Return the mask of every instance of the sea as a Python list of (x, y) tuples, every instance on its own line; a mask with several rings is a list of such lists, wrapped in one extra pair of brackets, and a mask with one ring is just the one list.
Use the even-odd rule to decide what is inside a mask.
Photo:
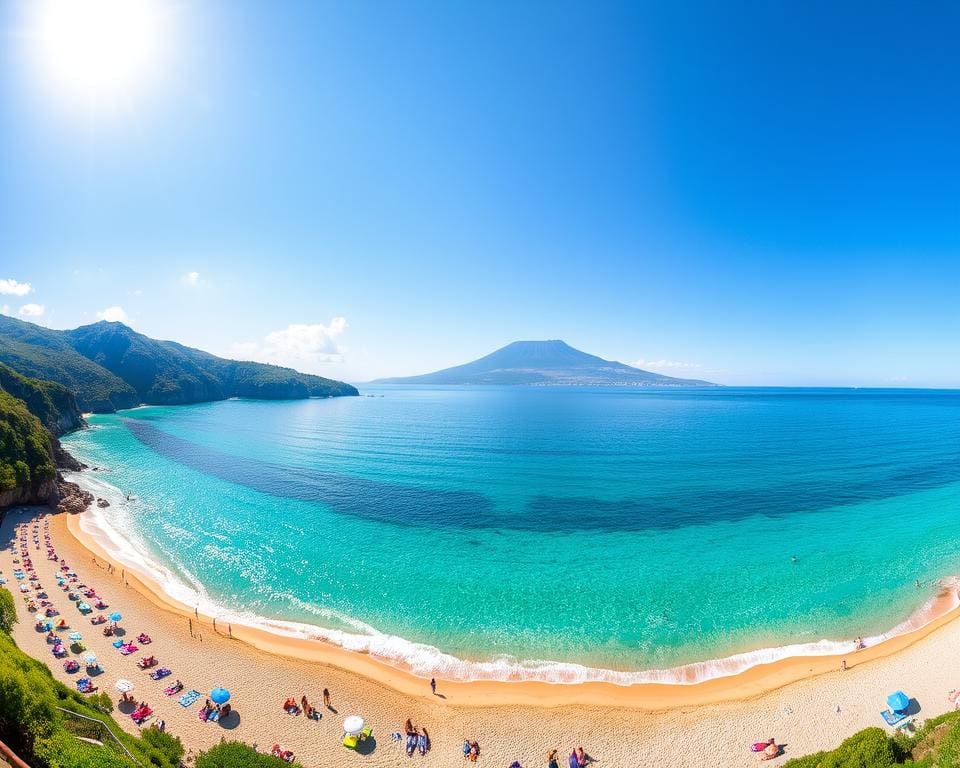
[(785, 657), (846, 652), (856, 636), (871, 644), (929, 621), (933, 598), (960, 570), (960, 391), (733, 388), (698, 389), (369, 386), (358, 397), (281, 401), (232, 400), (178, 407), (145, 407), (89, 418), (90, 427), (63, 438), (66, 448), (95, 469), (71, 477), (110, 502), (82, 523), (104, 539), (122, 562), (151, 571), (171, 596), (223, 620), (326, 641), (371, 654), (419, 675), (453, 679), (695, 683)]

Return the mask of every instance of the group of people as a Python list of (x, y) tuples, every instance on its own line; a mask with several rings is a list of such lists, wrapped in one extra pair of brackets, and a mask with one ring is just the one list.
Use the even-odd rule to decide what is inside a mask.
[[(31, 558), (30, 543), (39, 552), (44, 546), (47, 559), (55, 564), (57, 584), (82, 614), (91, 613), (91, 607), (81, 599), (89, 599), (98, 610), (108, 608), (108, 602), (99, 595), (95, 587), (81, 583), (80, 577), (58, 553), (52, 541), (49, 518), (44, 516), (30, 523), (22, 523), (17, 526), (14, 541), (10, 541), (10, 551), (14, 555), (15, 575), (25, 588), (20, 588), (28, 597), (27, 604), (30, 611), (45, 616), (36, 621), (36, 631), (45, 633), (48, 643), (63, 650), (57, 652), (66, 657), (66, 649), (57, 632), (69, 628), (70, 622), (62, 617), (42, 586)], [(125, 692), (120, 697), (121, 704), (133, 705), (132, 720), (139, 725), (152, 718), (153, 710), (143, 701), (138, 702)], [(140, 660), (137, 665), (140, 669), (151, 670), (152, 679), (160, 680), (171, 673), (166, 667), (157, 667), (158, 662), (155, 656), (149, 655)], [(208, 700), (200, 718), (215, 721), (230, 714), (230, 705), (215, 705)], [(123, 634), (115, 622), (109, 622), (106, 616), (99, 614), (89, 618), (92, 625), (104, 625), (103, 634), (108, 637)], [(98, 689), (88, 677), (75, 681), (80, 693), (92, 693)], [(78, 672), (82, 666), (76, 659), (66, 658), (63, 669), (70, 674)], [(178, 679), (175, 684), (166, 688), (163, 692), (168, 696), (176, 695), (185, 688)], [(125, 655), (135, 652), (139, 648), (131, 642), (120, 643), (118, 650)], [(95, 672), (103, 671), (96, 659), (92, 655), (86, 661), (87, 667)], [(153, 638), (141, 631), (136, 640), (143, 645), (151, 644)], [(80, 641), (73, 643), (77, 653), (86, 650)]]
[[(322, 713), (316, 707), (312, 706), (304, 693), (301, 698), (299, 706), (294, 697), (288, 697), (284, 702), (282, 708), (285, 713), (291, 715), (298, 715), (302, 713), (309, 719), (318, 720), (322, 717)], [(324, 688), (322, 692), (323, 706), (329, 710), (334, 711), (330, 703), (330, 694), (328, 689)]]
[(406, 740), (405, 743), (405, 750), (408, 757), (419, 751), (420, 755), (425, 755), (430, 748), (430, 738), (426, 727), (417, 727), (413, 725), (412, 721), (408, 718), (405, 723), (404, 728)]
[(228, 703), (222, 704), (212, 702), (208, 697), (198, 714), (200, 720), (206, 722), (217, 722), (221, 719), (229, 716), (232, 706)]

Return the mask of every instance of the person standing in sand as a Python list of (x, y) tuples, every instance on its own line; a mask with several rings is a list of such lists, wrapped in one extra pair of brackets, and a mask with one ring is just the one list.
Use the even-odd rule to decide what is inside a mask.
[(330, 694), (328, 689), (324, 687), (322, 694), (324, 707), (329, 710), (333, 710), (330, 703)]
[(433, 695), (436, 695), (436, 682), (435, 678), (431, 678), (430, 683), (431, 690)]

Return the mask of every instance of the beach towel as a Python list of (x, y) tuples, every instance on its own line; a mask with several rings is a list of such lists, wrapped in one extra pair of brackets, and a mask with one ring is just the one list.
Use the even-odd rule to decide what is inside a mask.
[(186, 708), (190, 706), (200, 698), (201, 694), (195, 690), (191, 690), (191, 691), (181, 696), (178, 701), (181, 706)]
[(160, 680), (167, 676), (171, 674), (171, 670), (167, 668), (161, 668), (151, 673), (150, 677), (155, 680)]
[(211, 713), (204, 707), (199, 711), (198, 716), (201, 721), (207, 721)]
[(217, 722), (219, 719), (221, 714), (220, 711), (214, 710), (209, 713), (207, 720), (209, 722)]
[(881, 712), (881, 715), (887, 724), (893, 726), (897, 724), (908, 717), (907, 712), (896, 712), (888, 709)]
[(121, 646), (120, 651), (122, 655), (129, 655), (134, 653), (139, 650), (137, 646), (133, 645), (129, 645), (127, 646)]

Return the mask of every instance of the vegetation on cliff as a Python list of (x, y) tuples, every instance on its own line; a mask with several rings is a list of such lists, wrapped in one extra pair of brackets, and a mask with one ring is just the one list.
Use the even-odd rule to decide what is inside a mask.
[(42, 381), (21, 375), (8, 366), (0, 363), (0, 389), (23, 401), (30, 412), (39, 419), (53, 435), (60, 435), (84, 425), (82, 417), (75, 398), (71, 391), (62, 385), (49, 381)]
[(228, 360), (172, 342), (155, 340), (134, 331), (122, 323), (100, 322), (68, 331), (51, 330), (0, 315), (0, 361), (22, 374), (59, 383), (74, 393), (80, 409), (98, 412), (110, 412), (142, 403), (170, 405), (217, 400), (235, 396), (268, 399), (289, 399), (357, 395), (357, 390), (349, 384), (273, 365)]
[(44, 483), (51, 481), (56, 477), (50, 434), (38, 418), (31, 413), (23, 401), (4, 391), (0, 391), (0, 492), (29, 488), (36, 490)]

